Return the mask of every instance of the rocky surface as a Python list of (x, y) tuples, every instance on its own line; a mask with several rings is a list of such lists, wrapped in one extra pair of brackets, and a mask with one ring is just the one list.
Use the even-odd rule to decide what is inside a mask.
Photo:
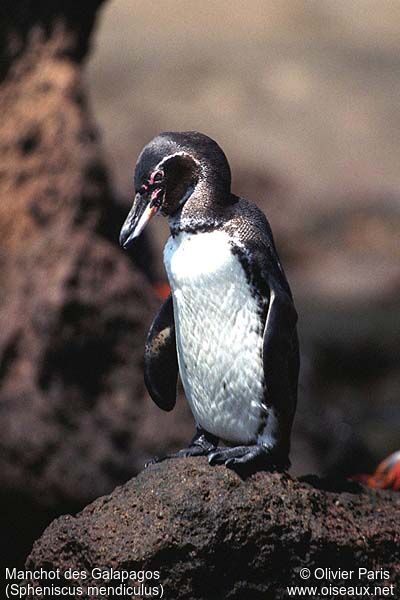
[[(400, 497), (397, 493), (377, 492), (346, 482), (337, 485), (318, 479), (296, 480), (285, 474), (258, 473), (245, 481), (226, 468), (209, 468), (206, 458), (168, 461), (151, 467), (108, 496), (98, 499), (76, 516), (64, 516), (53, 522), (36, 543), (26, 563), (28, 569), (64, 570), (71, 568), (85, 571), (89, 578), (80, 582), (117, 586), (120, 582), (115, 574), (119, 570), (144, 570), (159, 571), (165, 598), (189, 600), (287, 598), (286, 586), (303, 584), (298, 572), (302, 568), (358, 569), (359, 565), (374, 570), (382, 568), (390, 571), (392, 584), (400, 584), (400, 534), (399, 529)], [(115, 571), (111, 580), (91, 579), (91, 570), (97, 567)], [(329, 583), (324, 576), (317, 584), (322, 585)], [(342, 585), (349, 585), (348, 581), (339, 580)]]
[[(34, 538), (51, 516), (79, 508), (137, 472), (148, 457), (182, 442), (191, 433), (179, 427), (168, 427), (168, 423), (182, 422), (182, 412), (175, 413), (156, 436), (149, 423), (155, 415), (144, 389), (142, 369), (144, 338), (158, 304), (147, 280), (118, 247), (117, 233), (124, 215), (112, 196), (95, 126), (87, 102), (80, 63), (88, 47), (90, 33), (100, 1), (89, 2), (77, 10), (74, 2), (2, 2), (8, 16), (2, 20), (2, 65), (0, 143), (0, 499), (3, 531), (9, 564), (25, 556)], [(135, 250), (151, 259), (148, 246), (144, 242)]]

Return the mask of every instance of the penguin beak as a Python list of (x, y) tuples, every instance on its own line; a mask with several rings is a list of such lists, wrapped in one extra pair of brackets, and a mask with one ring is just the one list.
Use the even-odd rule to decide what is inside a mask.
[(159, 212), (161, 204), (159, 200), (162, 190), (158, 189), (152, 191), (150, 198), (139, 193), (136, 194), (132, 207), (121, 229), (119, 240), (121, 246), (126, 250), (130, 248), (135, 238), (139, 236), (149, 221)]

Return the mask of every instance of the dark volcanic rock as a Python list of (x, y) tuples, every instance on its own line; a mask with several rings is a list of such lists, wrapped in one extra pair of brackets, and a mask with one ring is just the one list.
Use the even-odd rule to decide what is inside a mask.
[[(64, 516), (53, 522), (36, 543), (26, 563), (28, 569), (59, 569), (63, 572), (70, 567), (86, 571), (89, 577), (84, 584), (101, 582), (90, 578), (94, 567), (117, 570), (159, 570), (165, 597), (189, 600), (287, 598), (286, 586), (303, 584), (298, 571), (303, 567), (357, 570), (359, 566), (390, 571), (392, 583), (400, 583), (400, 537), (399, 526), (400, 496), (394, 493), (376, 492), (344, 481), (341, 487), (331, 484), (330, 488), (321, 480), (300, 481), (283, 474), (258, 473), (245, 482), (227, 468), (210, 468), (205, 459), (183, 459), (168, 461), (151, 467), (110, 495), (97, 500), (76, 517)], [(114, 573), (113, 581), (105, 581), (106, 585), (115, 586), (120, 582)], [(330, 583), (324, 577), (317, 585)]]
[[(7, 547), (7, 564), (26, 556), (32, 542), (52, 515), (81, 508), (95, 497), (108, 492), (137, 472), (153, 453), (182, 442), (183, 429), (177, 434), (166, 426), (155, 442), (145, 438), (144, 431), (156, 438), (148, 422), (154, 413), (144, 390), (142, 367), (144, 338), (157, 305), (149, 284), (118, 246), (116, 235), (122, 216), (111, 195), (96, 132), (86, 100), (80, 62), (85, 53), (99, 1), (88, 2), (78, 10), (75, 2), (4, 2), (1, 8), (7, 13), (2, 20), (2, 73), (5, 77), (0, 88), (1, 121), (0, 128), (0, 495), (2, 540)], [(183, 419), (179, 411), (168, 423)]]

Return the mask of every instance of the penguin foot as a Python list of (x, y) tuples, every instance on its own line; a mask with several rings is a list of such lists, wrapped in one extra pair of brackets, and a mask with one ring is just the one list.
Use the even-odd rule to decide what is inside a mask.
[(156, 457), (145, 464), (145, 468), (152, 464), (158, 463), (168, 459), (199, 456), (206, 456), (213, 450), (215, 450), (219, 440), (204, 430), (198, 429), (189, 446), (174, 453), (166, 455), (162, 457)]
[(174, 453), (168, 454), (164, 456), (159, 457), (155, 457), (149, 461), (145, 464), (145, 468), (153, 464), (156, 464), (168, 459), (181, 458), (199, 456), (203, 456), (208, 454), (208, 451), (197, 445), (194, 445), (180, 450)]
[(240, 446), (229, 448), (223, 448), (212, 451), (208, 454), (209, 465), (225, 464), (226, 467), (234, 469), (241, 466), (249, 468), (253, 471), (262, 470), (284, 469), (288, 465), (281, 461), (276, 461), (276, 456), (271, 449), (261, 445), (252, 445), (248, 446)]

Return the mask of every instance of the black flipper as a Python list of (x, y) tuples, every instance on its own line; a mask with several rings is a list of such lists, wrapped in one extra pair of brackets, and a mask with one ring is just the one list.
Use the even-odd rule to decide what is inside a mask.
[(146, 341), (144, 363), (144, 377), (146, 386), (149, 393), (154, 402), (162, 409), (166, 411), (172, 410), (176, 402), (176, 391), (178, 372), (178, 366), (172, 296), (170, 295), (165, 301), (152, 324)]
[(282, 460), (289, 455), (291, 429), (297, 401), (297, 390), (299, 366), (299, 351), (296, 327), (297, 315), (291, 296), (277, 282), (270, 278), (269, 284), (270, 288), (270, 299), (264, 332), (263, 347), (264, 375), (266, 387), (266, 404), (274, 408), (278, 420), (277, 443), (277, 451), (282, 454)]

